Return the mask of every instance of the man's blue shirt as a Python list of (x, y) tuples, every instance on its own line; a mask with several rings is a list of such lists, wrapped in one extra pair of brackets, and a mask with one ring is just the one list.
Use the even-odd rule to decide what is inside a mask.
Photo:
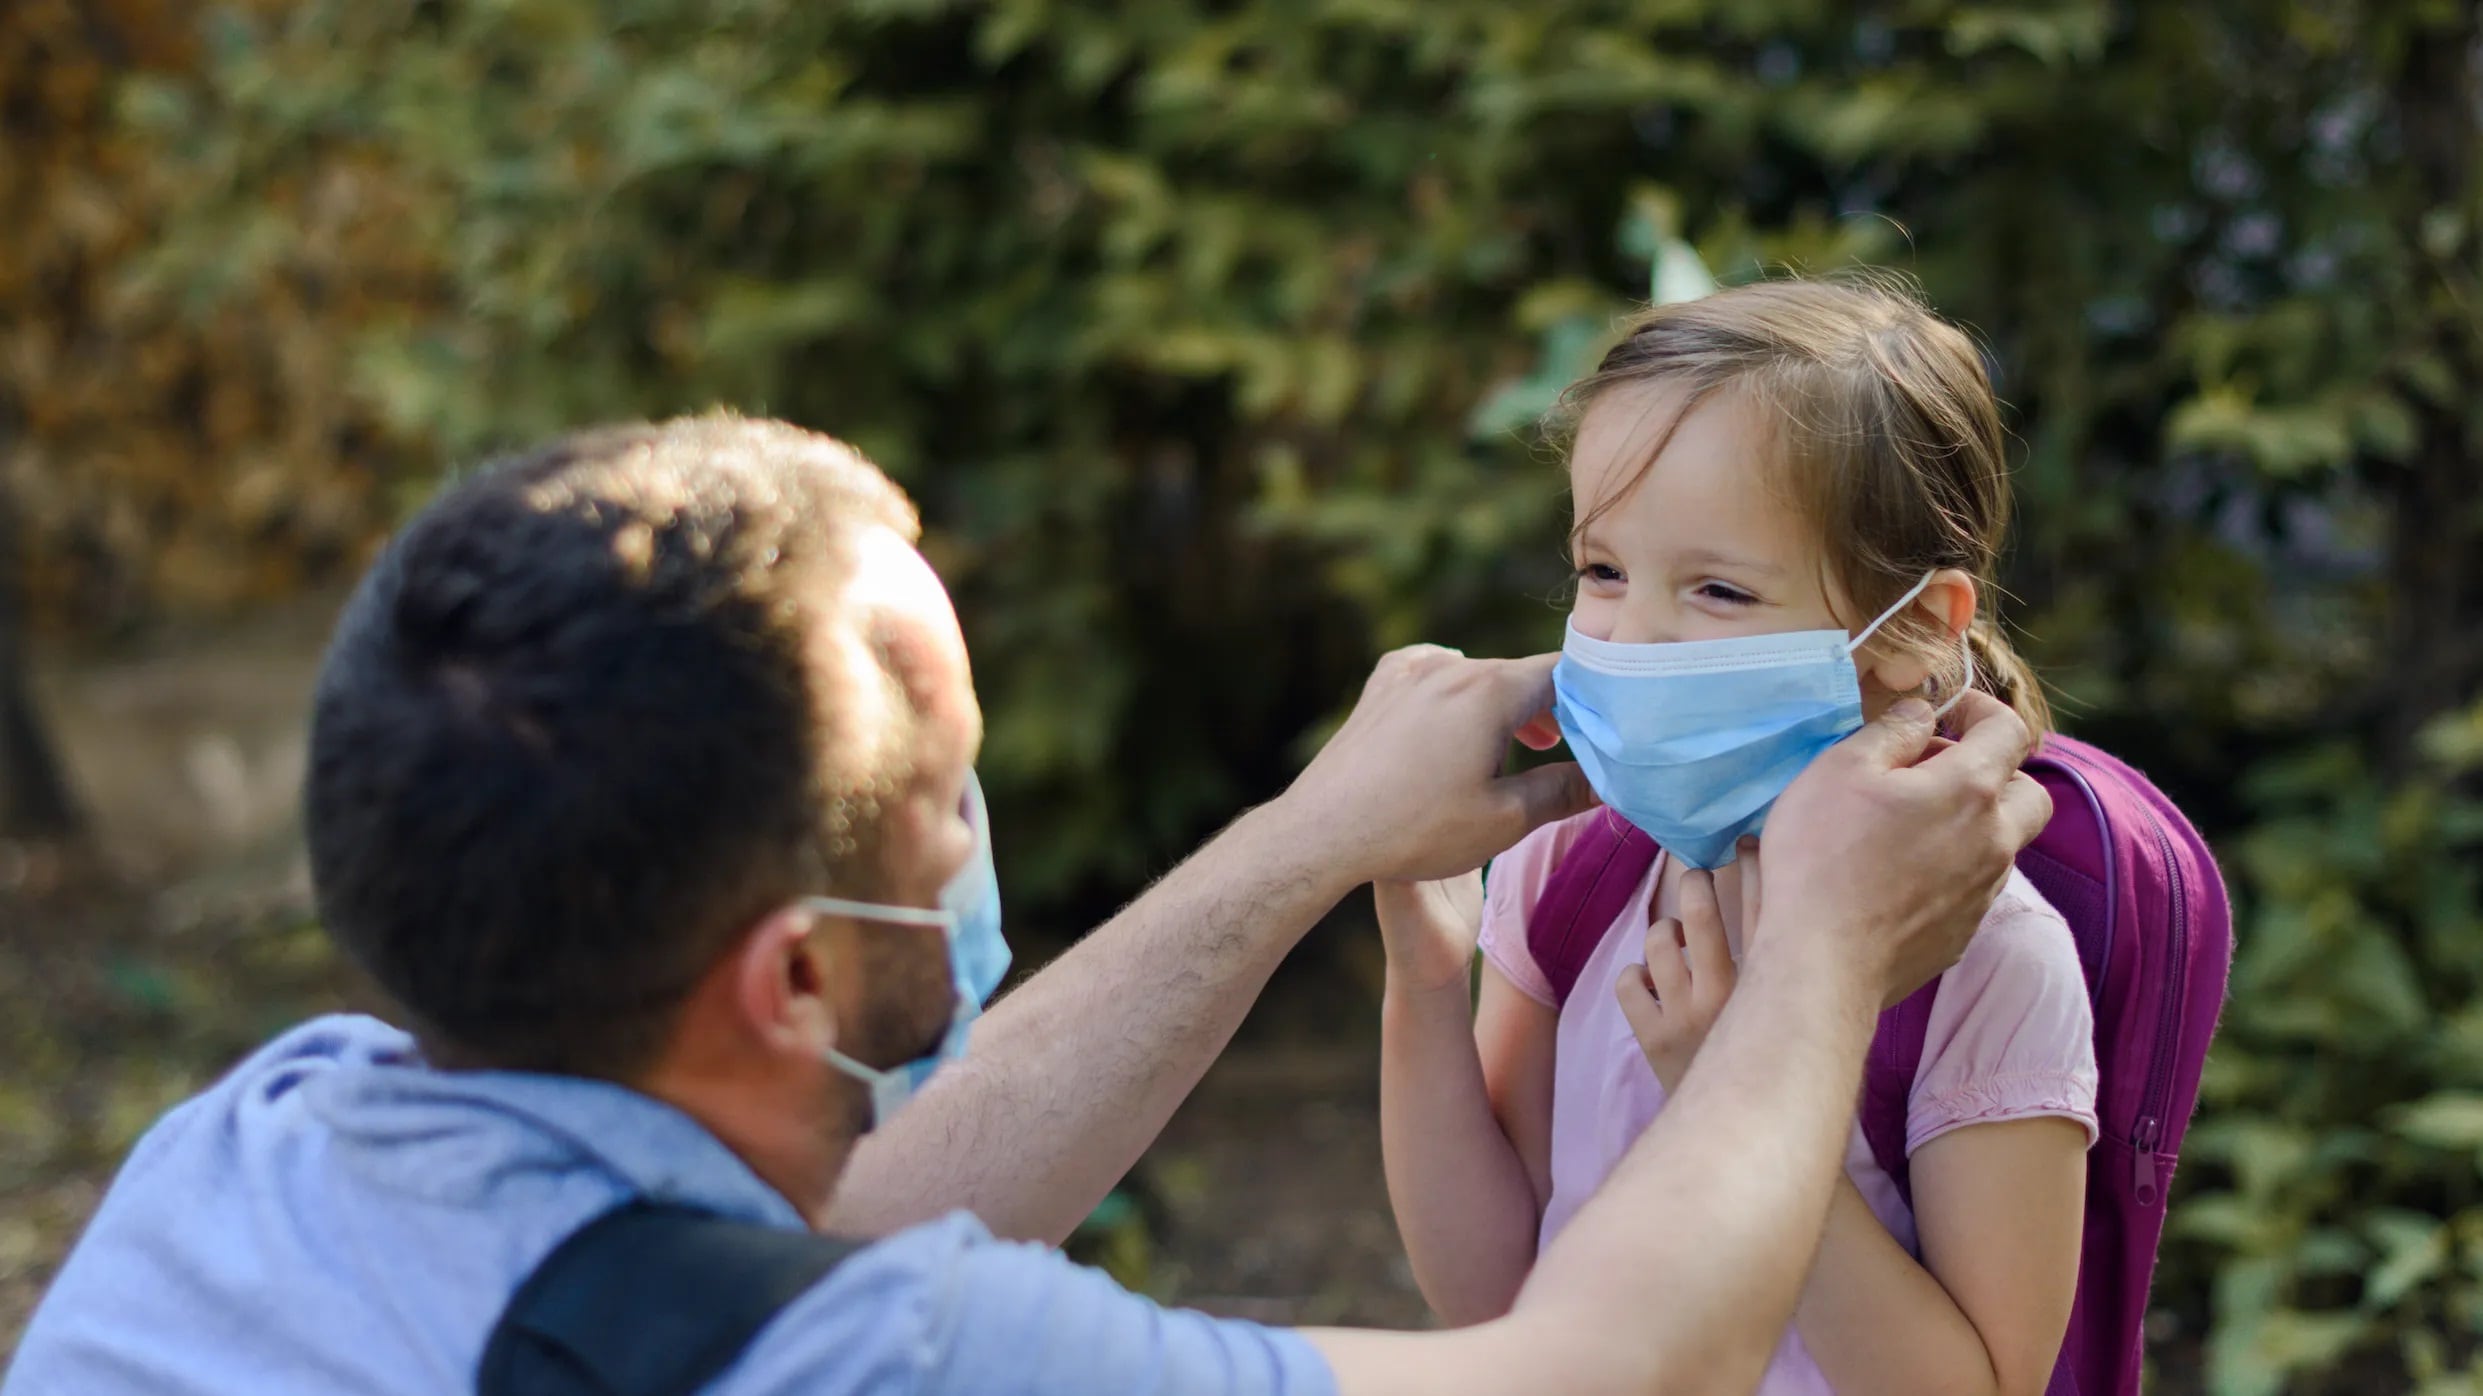
[[(793, 1207), (691, 1118), (616, 1084), (553, 1076), (435, 1071), (420, 1063), (407, 1036), (370, 1018), (329, 1017), (300, 1026), (261, 1049), (210, 1090), (169, 1113), (138, 1145), (36, 1314), (4, 1382), (5, 1396), (254, 1396), (346, 1392), (391, 1396), (470, 1391), (484, 1341), (516, 1286), (557, 1243), (586, 1221), (632, 1196), (674, 1201), (789, 1229), (803, 1224)], [(781, 1313), (708, 1391), (719, 1396), (976, 1393), (1077, 1396), (1162, 1392), (1331, 1396), (1335, 1383), (1317, 1351), (1290, 1332), (1162, 1308), (1043, 1247), (997, 1241), (974, 1219), (957, 1213), (859, 1251)]]

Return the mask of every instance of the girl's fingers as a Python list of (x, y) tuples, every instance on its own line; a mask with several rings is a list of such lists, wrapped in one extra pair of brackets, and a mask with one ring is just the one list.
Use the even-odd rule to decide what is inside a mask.
[(1663, 1016), (1656, 992), (1643, 965), (1627, 965), (1616, 978), (1615, 991), (1619, 1006), (1635, 1037), (1644, 1045), (1660, 1041), (1663, 1028)]
[(1726, 940), (1712, 873), (1695, 869), (1684, 876), (1680, 890), (1683, 940), (1692, 979), (1719, 995), (1728, 991), (1733, 981), (1733, 964)]
[(1687, 1003), (1691, 989), (1693, 971), (1683, 954), (1682, 923), (1671, 918), (1662, 918), (1650, 925), (1645, 946), (1645, 970), (1654, 993), (1661, 1002), (1678, 1005)]

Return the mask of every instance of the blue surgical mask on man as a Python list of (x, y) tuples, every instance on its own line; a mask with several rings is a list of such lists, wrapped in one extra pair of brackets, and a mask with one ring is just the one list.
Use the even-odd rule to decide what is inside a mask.
[(802, 904), (808, 910), (864, 920), (941, 929), (946, 935), (955, 994), (951, 1019), (940, 1041), (926, 1054), (886, 1069), (869, 1067), (833, 1047), (823, 1049), (826, 1062), (864, 1085), (870, 1093), (873, 1128), (887, 1122), (941, 1066), (964, 1056), (971, 1025), (1002, 980), (1012, 960), (1001, 927), (1001, 910), (986, 807), (978, 779), (969, 774), (964, 812), (974, 832), (975, 850), (943, 890), (936, 910), (826, 897), (807, 898)]
[[(1597, 640), (1570, 628), (1555, 673), (1555, 716), (1571, 752), (1603, 802), (1688, 866), (1713, 869), (1731, 861), (1738, 838), (1759, 833), (1775, 800), (1813, 759), (1863, 724), (1860, 678), (1854, 655), (1885, 623), (1917, 599), (1933, 578), (1930, 573), (1856, 636), (1832, 629), (1685, 642), (1626, 644)], [(1943, 716), (1972, 684), (1970, 678), (1939, 710)]]

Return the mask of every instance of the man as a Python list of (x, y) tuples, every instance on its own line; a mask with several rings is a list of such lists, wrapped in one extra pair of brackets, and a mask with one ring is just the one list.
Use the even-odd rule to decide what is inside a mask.
[(2027, 736), (1993, 704), (1973, 708), (1962, 741), (1914, 766), (1932, 731), (1919, 704), (1833, 752), (1787, 794), (1769, 830), (1768, 888), (1739, 989), (1672, 1106), (1499, 1322), (1447, 1334), (1290, 1333), (1158, 1309), (1035, 1244), (1063, 1236), (1138, 1155), (1219, 1050), (1289, 945), (1361, 882), (1459, 873), (1587, 799), (1572, 767), (1501, 777), (1507, 740), (1548, 701), (1549, 659), (1496, 664), (1423, 649), (1389, 657), (1338, 734), (1295, 784), (973, 1024), (970, 1052), (896, 1109), (950, 1044), (959, 988), (985, 993), (998, 971), (972, 767), (980, 723), (958, 626), (898, 490), (841, 444), (782, 425), (715, 418), (566, 438), (451, 490), (392, 543), (339, 622), (315, 709), (306, 813), (320, 910), (337, 942), (400, 1002), (411, 1036), (366, 1019), (326, 1018), (282, 1036), (142, 1140), (29, 1330), (8, 1395), (470, 1390), (494, 1325), (544, 1258), (621, 1204), (650, 1198), (773, 1228), (885, 1237), (796, 1288), (706, 1389), (720, 1393), (1713, 1391), (1748, 1388), (1786, 1320), (1821, 1227), (1876, 1009), (1952, 960), (2016, 850), (2046, 817), (2040, 792), (2013, 774)]

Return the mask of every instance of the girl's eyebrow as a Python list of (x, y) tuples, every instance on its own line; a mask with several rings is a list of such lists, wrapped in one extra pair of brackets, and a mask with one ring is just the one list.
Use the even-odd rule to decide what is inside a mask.
[(1679, 556), (1683, 564), (1719, 566), (1756, 574), (1781, 577), (1785, 572), (1781, 566), (1752, 557), (1702, 547), (1686, 550)]

